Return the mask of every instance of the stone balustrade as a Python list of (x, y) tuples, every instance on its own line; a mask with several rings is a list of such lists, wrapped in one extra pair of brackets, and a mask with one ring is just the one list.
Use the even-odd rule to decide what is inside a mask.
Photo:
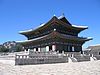
[[(100, 56), (89, 55), (79, 54), (81, 55), (71, 54), (66, 54), (66, 56), (63, 52), (63, 54), (40, 54), (42, 53), (35, 55), (30, 55), (32, 56), (28, 55), (15, 55), (15, 65), (24, 65), (37, 64), (45, 64), (58, 63), (66, 63), (72, 61), (73, 63), (75, 59), (75, 62), (89, 61), (91, 60), (91, 57), (96, 59), (99, 60), (100, 60)], [(71, 60), (68, 60), (69, 59)]]

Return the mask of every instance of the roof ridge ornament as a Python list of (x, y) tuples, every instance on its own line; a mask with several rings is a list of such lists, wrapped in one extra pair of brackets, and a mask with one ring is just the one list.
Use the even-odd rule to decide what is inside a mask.
[(62, 16), (65, 16), (64, 12), (63, 14), (62, 12)]
[(59, 19), (63, 19), (61, 18), (65, 17), (64, 13), (62, 13), (62, 15), (57, 18)]

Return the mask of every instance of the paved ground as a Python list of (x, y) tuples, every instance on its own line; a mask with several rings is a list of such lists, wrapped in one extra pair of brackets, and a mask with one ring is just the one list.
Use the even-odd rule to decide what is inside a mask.
[(100, 60), (96, 61), (79, 62), (71, 63), (66, 63), (52, 64), (48, 64), (34, 65), (30, 65), (16, 66), (14, 64), (14, 60), (4, 60), (0, 59), (0, 75), (100, 75)]

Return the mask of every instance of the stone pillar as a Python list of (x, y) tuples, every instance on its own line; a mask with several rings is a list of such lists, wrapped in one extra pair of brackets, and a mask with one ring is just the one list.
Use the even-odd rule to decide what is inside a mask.
[(38, 48), (38, 52), (42, 51), (40, 50), (42, 49)]
[(56, 45), (52, 45), (52, 50), (55, 51), (56, 49)]
[(49, 46), (46, 46), (46, 52), (50, 51), (49, 50)]

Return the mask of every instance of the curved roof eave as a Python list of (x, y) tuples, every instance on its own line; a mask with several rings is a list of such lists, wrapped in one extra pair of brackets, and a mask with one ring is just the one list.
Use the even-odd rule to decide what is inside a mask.
[(88, 26), (84, 26), (72, 25), (72, 26), (77, 28), (88, 29)]
[(37, 38), (29, 40), (19, 41), (15, 41), (19, 43), (30, 42), (41, 39), (47, 37), (49, 35), (47, 35)]
[(23, 31), (19, 31), (20, 34), (26, 35), (27, 33), (35, 31), (45, 26), (53, 20), (58, 18), (55, 16), (54, 16), (46, 23), (41, 24), (38, 28), (34, 29), (27, 30)]
[(87, 37), (87, 41), (92, 40), (94, 39), (91, 37)]
[(39, 28), (38, 27), (41, 27), (45, 25), (45, 23), (41, 23), (43, 24), (39, 24), (41, 25), (36, 28), (36, 29), (31, 29), (23, 31), (19, 31), (20, 34), (31, 32), (35, 30)]
[(33, 31), (33, 29), (29, 29), (31, 30), (21, 31), (18, 32), (21, 34)]

